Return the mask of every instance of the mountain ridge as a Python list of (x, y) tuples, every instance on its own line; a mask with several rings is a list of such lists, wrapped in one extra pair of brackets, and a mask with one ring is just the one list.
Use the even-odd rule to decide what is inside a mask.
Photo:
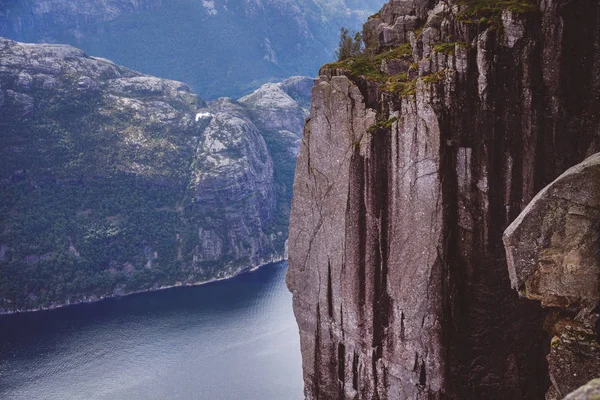
[(62, 0), (9, 0), (0, 4), (0, 36), (27, 42), (54, 42), (71, 44), (89, 53), (103, 56), (127, 67), (153, 75), (185, 82), (204, 98), (213, 99), (220, 96), (239, 97), (248, 94), (265, 82), (278, 81), (293, 75), (315, 75), (319, 65), (332, 58), (339, 34), (339, 28), (343, 24), (358, 30), (365, 18), (381, 5), (381, 0), (342, 1), (328, 2), (316, 0), (305, 1), (287, 0), (212, 0), (208, 1), (178, 0), (105, 0), (98, 2), (87, 0), (68, 1)]

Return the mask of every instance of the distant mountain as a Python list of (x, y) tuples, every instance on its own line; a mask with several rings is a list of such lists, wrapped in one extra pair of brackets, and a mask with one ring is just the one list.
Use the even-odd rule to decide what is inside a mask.
[(183, 83), (144, 75), (65, 45), (24, 44), (0, 38), (0, 227), (0, 313), (60, 305), (179, 284), (190, 284), (234, 275), (250, 267), (284, 258), (294, 169), (312, 78), (295, 77), (278, 84), (268, 84), (239, 102), (224, 97), (205, 104)]
[(383, 0), (106, 0), (5, 0), (0, 3), (0, 35), (15, 40), (33, 42), (67, 43), (78, 47), (90, 54), (107, 58), (131, 68), (157, 76), (187, 82), (199, 95), (209, 99), (221, 96), (239, 97), (250, 92), (267, 81), (279, 80), (294, 75), (315, 75), (320, 65), (332, 59), (342, 25), (356, 29), (360, 28), (363, 21), (383, 4)]

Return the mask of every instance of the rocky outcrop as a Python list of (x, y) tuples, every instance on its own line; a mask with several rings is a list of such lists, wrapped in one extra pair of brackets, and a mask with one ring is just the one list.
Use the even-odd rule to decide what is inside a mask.
[[(192, 202), (190, 211), (199, 226), (200, 241), (194, 252), (194, 263), (221, 261), (224, 256), (233, 260), (246, 260), (246, 266), (263, 264), (283, 257), (284, 244), (287, 238), (287, 231), (273, 229), (272, 222), (276, 219), (277, 209), (277, 197), (273, 180), (273, 162), (261, 133), (248, 117), (247, 112), (241, 105), (229, 99), (219, 99), (209, 104), (208, 111), (212, 118), (204, 132), (197, 149), (197, 154), (192, 166), (191, 189)], [(232, 271), (219, 271), (226, 276), (236, 272)]]
[(600, 396), (600, 379), (596, 379), (589, 382), (577, 390), (565, 397), (565, 400), (594, 400)]
[(289, 214), (292, 195), (292, 185), (304, 122), (308, 114), (313, 79), (305, 77), (293, 77), (276, 84), (266, 84), (251, 94), (238, 100), (246, 107), (252, 120), (261, 132), (270, 152), (274, 165), (274, 174), (275, 190), (277, 194), (277, 207), (281, 216), (278, 220), (278, 225), (280, 230), (287, 232), (289, 223)]
[(550, 353), (547, 358), (550, 376), (553, 385), (550, 398), (560, 398), (589, 380), (600, 375), (600, 312), (599, 308), (600, 294), (600, 154), (596, 154), (568, 170), (539, 193), (507, 229), (504, 238), (512, 286), (520, 292), (523, 297), (540, 301), (544, 307), (551, 307), (555, 309), (546, 319), (545, 327), (553, 335)]
[(513, 2), (504, 11), (492, 2), (391, 1), (364, 26), (368, 49), (362, 56), (323, 67), (314, 86), (310, 119), (306, 125), (295, 178), (290, 231), (288, 285), (294, 296), (294, 309), (300, 328), (306, 399), (540, 399), (551, 385), (545, 358), (549, 341), (542, 328), (544, 315), (538, 304), (519, 298), (511, 288), (501, 234), (539, 190), (571, 166), (599, 150), (597, 112), (599, 53), (599, 3), (584, 0), (574, 1)]
[(593, 304), (600, 299), (600, 290), (598, 279), (600, 275), (600, 231), (600, 154), (596, 154), (583, 162), (568, 170), (534, 197), (532, 201), (506, 230), (504, 240), (507, 251), (508, 263), (512, 286), (529, 298), (541, 301), (545, 307), (567, 307), (574, 304)]
[(108, 58), (118, 63), (143, 72), (188, 83), (194, 91), (205, 98), (214, 99), (219, 96), (238, 97), (249, 93), (264, 83), (283, 79), (293, 75), (313, 75), (332, 55), (338, 40), (340, 26), (358, 29), (366, 17), (383, 5), (383, 0), (334, 1), (322, 0), (258, 0), (246, 1), (204, 0), (10, 0), (0, 2), (0, 36), (24, 42), (49, 43), (66, 43), (82, 49), (88, 53)]
[(239, 101), (250, 111), (253, 121), (264, 131), (274, 131), (278, 137), (287, 137), (289, 142), (288, 149), (298, 151), (300, 143), (300, 137), (297, 133), (302, 132), (305, 120), (308, 115), (309, 104), (305, 101), (310, 98), (311, 89), (313, 84), (313, 79), (305, 77), (293, 77), (279, 83), (265, 84), (251, 94), (243, 97)]
[[(284, 258), (294, 162), (301, 130), (295, 125), (285, 127), (293, 131), (265, 129), (261, 120), (252, 117), (262, 106), (248, 107), (231, 99), (219, 99), (207, 104), (198, 98), (186, 84), (144, 75), (68, 46), (26, 44), (0, 39), (0, 130), (2, 138), (0, 180), (0, 313), (54, 306), (173, 285), (192, 284), (235, 275), (251, 267)], [(290, 98), (285, 104), (269, 103), (268, 114), (278, 119), (277, 106), (283, 115), (304, 115), (300, 104)]]

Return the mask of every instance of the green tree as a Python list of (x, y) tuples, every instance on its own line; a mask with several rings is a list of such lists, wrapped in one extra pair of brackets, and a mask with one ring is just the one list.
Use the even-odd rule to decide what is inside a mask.
[(361, 54), (363, 46), (362, 41), (362, 36), (360, 32), (350, 32), (346, 27), (342, 27), (340, 31), (340, 39), (336, 55), (339, 62), (344, 60)]
[(363, 51), (367, 56), (367, 57), (371, 58), (375, 56), (379, 50), (380, 45), (379, 40), (376, 33), (372, 28), (368, 29), (364, 26), (362, 35), (363, 47)]

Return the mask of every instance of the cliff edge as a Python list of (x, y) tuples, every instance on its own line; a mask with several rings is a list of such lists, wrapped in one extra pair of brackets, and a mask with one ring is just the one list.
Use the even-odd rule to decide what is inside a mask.
[(306, 399), (540, 399), (551, 385), (545, 357), (550, 341), (542, 327), (545, 316), (539, 304), (521, 298), (512, 290), (502, 238), (505, 229), (543, 187), (569, 168), (599, 150), (597, 100), (600, 96), (599, 3), (586, 0), (509, 1), (501, 3), (476, 1), (393, 0), (366, 23), (362, 34), (368, 47), (361, 55), (322, 67), (314, 86), (310, 118), (306, 125), (296, 171), (290, 228), (288, 285), (294, 296), (294, 310), (300, 328)]

